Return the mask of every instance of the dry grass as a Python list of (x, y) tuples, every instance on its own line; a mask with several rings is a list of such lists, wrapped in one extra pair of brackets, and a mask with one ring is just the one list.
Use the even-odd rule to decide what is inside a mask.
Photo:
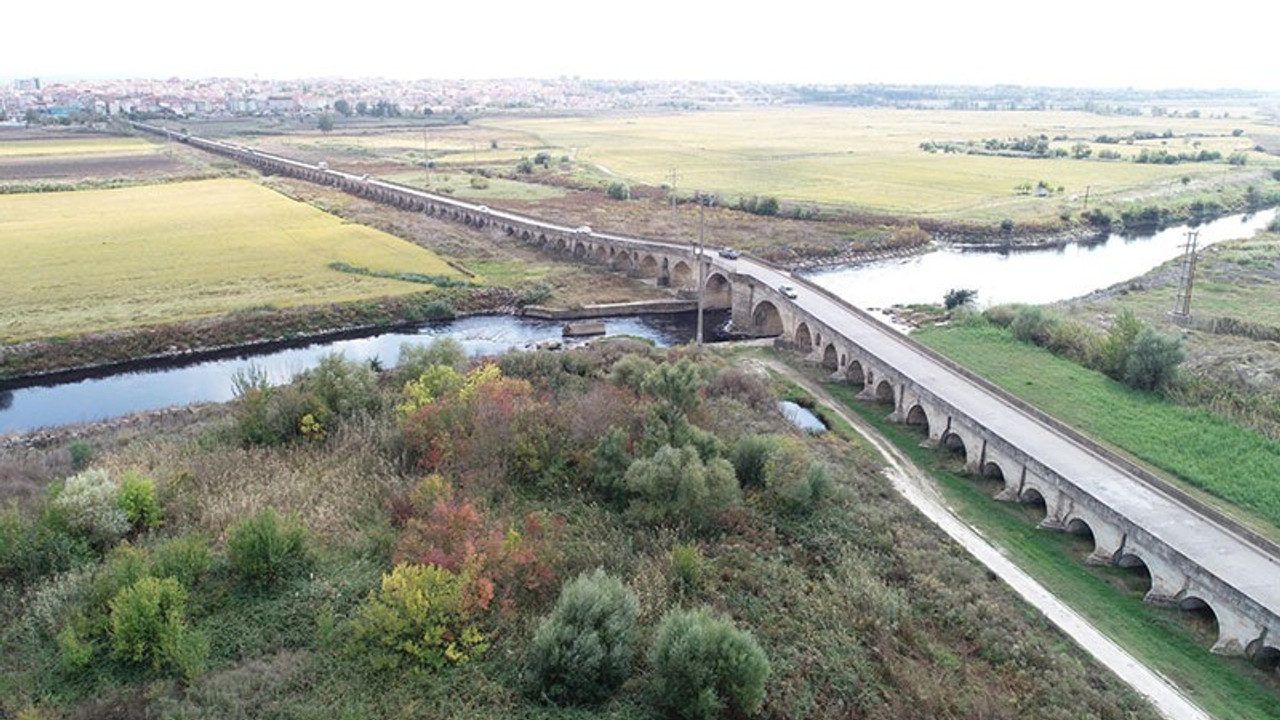
[(31, 140), (10, 140), (0, 141), (0, 157), (35, 156), (59, 156), (110, 153), (115, 154), (131, 154), (155, 152), (160, 147), (141, 138), (129, 137), (92, 137)]
[[(535, 134), (548, 146), (575, 151), (578, 162), (591, 163), (607, 174), (652, 185), (669, 184), (671, 168), (678, 169), (677, 188), (711, 190), (724, 195), (776, 195), (781, 199), (919, 216), (982, 221), (1055, 217), (1064, 209), (1079, 211), (1087, 187), (1092, 198), (1103, 199), (1193, 177), (1238, 172), (1221, 163), (1162, 166), (1092, 160), (1034, 159), (925, 153), (918, 148), (923, 141), (960, 141), (1040, 135), (1069, 138), (1054, 145), (1066, 147), (1104, 134), (1127, 135), (1137, 130), (1161, 133), (1170, 128), (1177, 137), (1167, 140), (1169, 151), (1190, 150), (1193, 141), (1208, 149), (1247, 150), (1253, 146), (1248, 136), (1230, 137), (1234, 127), (1255, 128), (1242, 119), (1136, 118), (1061, 112), (965, 112), (805, 107), (724, 111), (649, 116), (538, 119), (492, 122), (492, 126)], [(1043, 180), (1065, 191), (1046, 199), (1015, 194), (1016, 185)], [(1268, 162), (1262, 154), (1250, 153), (1253, 162)], [(1192, 132), (1210, 137), (1186, 139)]]
[(110, 190), (4, 196), (0, 200), (0, 251), (8, 281), (0, 303), (0, 342), (127, 328), (222, 314), (252, 308), (285, 307), (415, 293), (424, 290), (424, 285), (338, 272), (328, 266), (336, 261), (374, 270), (441, 275), (458, 274), (435, 254), (383, 232), (346, 222), (243, 179), (210, 181)]

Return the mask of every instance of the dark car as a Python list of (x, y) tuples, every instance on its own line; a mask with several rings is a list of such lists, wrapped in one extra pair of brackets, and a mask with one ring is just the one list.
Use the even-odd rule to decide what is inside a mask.
[(738, 259), (742, 253), (730, 247), (726, 247), (719, 250), (718, 255), (723, 258), (730, 259)]

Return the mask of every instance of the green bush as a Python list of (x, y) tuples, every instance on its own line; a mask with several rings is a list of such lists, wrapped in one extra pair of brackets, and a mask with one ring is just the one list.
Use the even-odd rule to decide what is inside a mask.
[(627, 354), (618, 359), (613, 365), (610, 371), (610, 380), (613, 384), (630, 389), (636, 392), (640, 392), (642, 383), (647, 375), (658, 366), (653, 360), (638, 354)]
[(626, 495), (625, 475), (633, 460), (628, 451), (628, 438), (626, 432), (616, 426), (609, 429), (600, 439), (592, 451), (591, 458), (592, 486), (605, 501), (620, 506), (625, 503)]
[(1167, 386), (1176, 378), (1178, 366), (1184, 358), (1180, 339), (1177, 335), (1159, 333), (1147, 325), (1139, 332), (1125, 361), (1123, 382), (1133, 387), (1143, 390), (1155, 390)]
[(1010, 326), (1010, 330), (1017, 339), (1043, 346), (1047, 345), (1056, 319), (1049, 315), (1041, 308), (1037, 306), (1022, 306), (1017, 311)]
[(629, 186), (621, 182), (613, 182), (607, 186), (606, 194), (609, 198), (622, 201), (629, 200), (631, 195)]
[(208, 539), (203, 536), (192, 534), (169, 539), (157, 545), (153, 553), (152, 574), (157, 577), (173, 577), (186, 588), (190, 588), (211, 568), (212, 558)]
[(129, 516), (118, 504), (120, 488), (105, 470), (94, 469), (84, 471), (68, 479), (53, 498), (52, 505), (64, 520), (69, 530), (83, 537), (96, 547), (105, 548), (120, 539), (130, 528)]
[(628, 469), (624, 481), (632, 496), (628, 511), (633, 518), (642, 522), (687, 527), (693, 530), (705, 530), (718, 515), (740, 504), (741, 492), (734, 475), (733, 467), (728, 461), (718, 458), (704, 464), (693, 447), (676, 448), (664, 446), (651, 458), (636, 460)]
[(467, 599), (468, 577), (437, 566), (401, 563), (382, 578), (380, 589), (371, 593), (352, 622), (354, 638), (375, 668), (394, 668), (405, 662), (438, 670), (448, 665), (462, 664), (483, 654), (489, 648), (482, 633), (473, 622)]
[(804, 444), (793, 438), (780, 438), (765, 463), (764, 471), (766, 504), (775, 511), (796, 515), (812, 512), (831, 492), (830, 472), (826, 466), (810, 459), (810, 454)]
[(320, 360), (317, 366), (298, 377), (306, 393), (312, 394), (325, 410), (327, 415), (343, 418), (362, 413), (374, 413), (381, 407), (381, 395), (378, 389), (378, 376), (368, 363), (346, 359), (342, 353), (327, 353)]
[(66, 570), (89, 559), (94, 552), (86, 539), (62, 530), (64, 524), (57, 514), (48, 512), (34, 518), (14, 508), (0, 512), (0, 583), (6, 586), (24, 587), (42, 577)]
[(176, 665), (187, 629), (185, 615), (186, 592), (175, 579), (144, 577), (119, 592), (110, 602), (110, 634), (113, 652), (117, 658), (136, 664), (148, 664), (157, 671), (167, 665)]
[(972, 301), (977, 297), (978, 291), (974, 289), (953, 288), (947, 291), (944, 296), (944, 308), (947, 310), (953, 310)]
[(68, 446), (68, 450), (73, 470), (78, 471), (84, 470), (96, 455), (96, 449), (94, 445), (85, 441), (75, 441)]
[(158, 528), (162, 521), (162, 510), (156, 498), (154, 480), (131, 472), (126, 474), (121, 482), (117, 503), (126, 515), (133, 530), (138, 532)]
[(412, 345), (407, 343), (400, 346), (396, 370), (397, 375), (405, 380), (416, 379), (430, 368), (438, 365), (450, 367), (456, 371), (465, 370), (467, 363), (467, 355), (464, 347), (455, 339), (449, 337), (435, 338), (428, 345)]
[(1128, 356), (1135, 341), (1145, 324), (1137, 318), (1131, 310), (1124, 309), (1114, 318), (1105, 338), (1100, 345), (1100, 367), (1101, 371), (1118, 380), (1122, 380)]
[(691, 595), (700, 589), (704, 572), (705, 558), (697, 545), (691, 544), (679, 544), (673, 548), (670, 554), (670, 562), (675, 590), (685, 595)]
[(551, 702), (561, 704), (597, 703), (606, 699), (627, 679), (631, 668), (633, 639), (639, 603), (635, 593), (620, 581), (597, 569), (593, 573), (580, 575), (563, 588), (553, 613), (541, 622), (533, 639), (530, 657), (530, 668), (539, 696)]
[(730, 456), (739, 484), (744, 488), (756, 488), (765, 486), (766, 478), (766, 464), (777, 443), (777, 438), (767, 435), (743, 434), (737, 439)]
[(713, 720), (725, 714), (738, 716), (755, 714), (762, 706), (770, 667), (764, 651), (750, 633), (736, 629), (730, 621), (713, 617), (706, 608), (696, 610), (672, 610), (664, 616), (658, 628), (648, 655), (654, 678), (654, 696), (665, 711), (687, 720)]
[(305, 530), (295, 518), (283, 519), (273, 510), (268, 509), (257, 513), (235, 524), (229, 529), (227, 537), (227, 550), (229, 563), (236, 575), (249, 584), (261, 587), (274, 584), (304, 568), (309, 561), (305, 539)]

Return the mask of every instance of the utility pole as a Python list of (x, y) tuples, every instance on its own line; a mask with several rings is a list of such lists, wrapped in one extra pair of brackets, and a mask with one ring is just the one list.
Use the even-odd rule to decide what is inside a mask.
[(1186, 234), (1186, 241), (1181, 266), (1181, 273), (1178, 291), (1171, 314), (1177, 322), (1189, 322), (1192, 294), (1197, 258), (1197, 252), (1198, 230), (1188, 230)]
[(703, 255), (704, 249), (704, 219), (705, 203), (700, 193), (695, 193), (699, 206), (699, 230), (696, 251), (697, 277), (697, 308), (696, 331), (696, 347), (701, 351), (704, 339), (703, 324), (704, 298), (704, 284), (705, 286)]
[(429, 191), (431, 184), (431, 172), (429, 154), (428, 131), (424, 128), (423, 132), (424, 144), (424, 159), (425, 181), (426, 184), (424, 189)]

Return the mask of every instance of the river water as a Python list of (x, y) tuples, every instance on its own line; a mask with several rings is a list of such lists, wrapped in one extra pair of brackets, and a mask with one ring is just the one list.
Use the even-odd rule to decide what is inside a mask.
[[(165, 363), (148, 369), (62, 383), (0, 391), (0, 434), (100, 420), (167, 406), (231, 400), (234, 375), (256, 365), (278, 384), (315, 365), (325, 352), (342, 352), (349, 358), (364, 360), (378, 359), (384, 367), (394, 367), (401, 343), (424, 344), (444, 335), (458, 340), (471, 355), (486, 355), (560, 338), (563, 323), (505, 316), (476, 316), (414, 329), (207, 361)], [(939, 303), (950, 288), (976, 288), (980, 306), (1013, 302), (1042, 303), (1079, 296), (1142, 274), (1181, 253), (1188, 227), (1177, 227), (1146, 237), (1111, 236), (1101, 243), (1051, 249), (1004, 252), (946, 249), (919, 256), (807, 274), (810, 280), (858, 306), (870, 309), (910, 303)], [(625, 334), (648, 338), (663, 346), (688, 342), (694, 335), (693, 313), (669, 316), (605, 318), (609, 335)], [(1225, 240), (1251, 236), (1276, 217), (1276, 209), (1251, 214), (1231, 216), (1198, 226), (1200, 248)], [(726, 321), (726, 313), (708, 320), (708, 329)]]
[[(253, 366), (263, 371), (273, 383), (282, 383), (314, 365), (328, 352), (341, 352), (349, 359), (378, 360), (383, 367), (395, 367), (402, 344), (425, 345), (440, 337), (454, 338), (473, 356), (492, 355), (549, 341), (560, 341), (564, 322), (496, 315), (464, 317), (451, 322), (426, 324), (418, 328), (198, 362), (167, 363), (147, 369), (48, 385), (0, 391), (0, 434), (107, 419), (141, 411), (192, 403), (229, 401), (233, 396), (233, 377)], [(608, 336), (626, 335), (651, 339), (660, 347), (689, 342), (694, 336), (696, 319), (693, 313), (603, 318)], [(728, 321), (728, 311), (709, 312), (705, 320), (708, 338), (715, 327)]]
[[(916, 256), (806, 274), (806, 278), (861, 308), (884, 308), (895, 304), (942, 303), (945, 292), (953, 288), (976, 289), (978, 306), (1012, 303), (1040, 304), (1076, 297), (1134, 278), (1183, 253), (1188, 227), (1180, 226), (1146, 236), (1130, 237), (1114, 234), (1098, 244), (1072, 244), (1058, 249), (1007, 251), (947, 249)], [(1253, 236), (1276, 216), (1275, 208), (1247, 215), (1233, 215), (1198, 226), (1198, 247), (1202, 248), (1222, 241)]]

